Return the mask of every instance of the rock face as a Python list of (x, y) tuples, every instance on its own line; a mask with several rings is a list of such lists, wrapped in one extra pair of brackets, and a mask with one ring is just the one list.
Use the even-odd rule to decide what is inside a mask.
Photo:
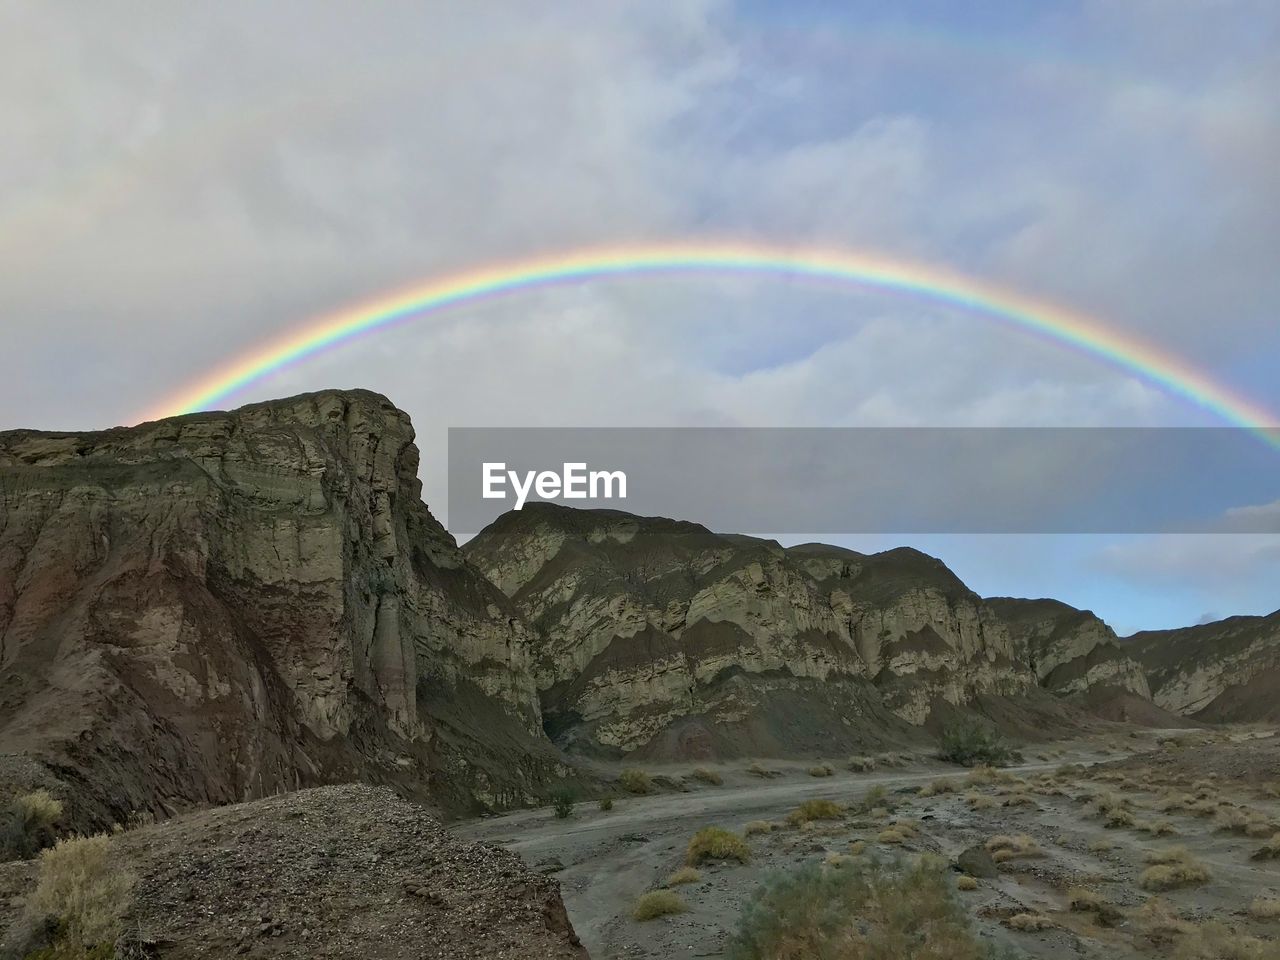
[(413, 430), (407, 417), (375, 393), (331, 391), (219, 413), (200, 414), (96, 433), (0, 432), (0, 745), (40, 760), (86, 802), (93, 820), (111, 822), (137, 809), (168, 812), (191, 803), (222, 803), (353, 777), (421, 785), (436, 799), (455, 805), (519, 803), (556, 770), (556, 757), (542, 736), (527, 632), (506, 598), (473, 569), (421, 501)]
[(1234, 617), (1222, 621), (1177, 630), (1141, 632), (1128, 639), (1124, 649), (1145, 667), (1156, 704), (1170, 711), (1210, 722), (1242, 722), (1280, 719), (1280, 705), (1275, 694), (1280, 687), (1280, 611), (1265, 617)]
[(1018, 655), (1035, 673), (1042, 686), (1061, 696), (1081, 695), (1111, 690), (1124, 691), (1149, 700), (1151, 692), (1142, 666), (1124, 651), (1115, 632), (1091, 611), (1082, 611), (1053, 599), (1029, 600), (1009, 598), (994, 598), (987, 601), (989, 607), (1008, 627), (1018, 649)]
[[(966, 707), (985, 697), (1016, 698), (1042, 694), (1039, 675), (1026, 658), (1027, 641), (1013, 635), (1006, 620), (936, 559), (906, 548), (870, 556), (816, 543), (785, 549), (771, 541), (715, 534), (696, 524), (604, 511), (579, 511), (546, 504), (529, 504), (520, 513), (507, 513), (465, 546), (466, 553), (517, 606), (538, 636), (533, 664), (548, 733), (565, 747), (614, 755), (632, 753), (687, 757), (711, 754), (833, 752), (906, 736), (949, 707)], [(1085, 689), (1094, 681), (1116, 682), (1114, 672), (1091, 662), (1081, 676), (1059, 684), (1064, 689)], [(1071, 655), (1046, 642), (1065, 665), (1083, 663), (1093, 649), (1081, 638)]]

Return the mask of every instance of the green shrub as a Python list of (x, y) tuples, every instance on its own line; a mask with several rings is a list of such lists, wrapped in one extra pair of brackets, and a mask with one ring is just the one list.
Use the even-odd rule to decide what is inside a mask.
[(55, 841), (54, 828), (63, 815), (63, 803), (45, 790), (38, 790), (16, 797), (11, 801), (0, 822), (0, 860), (28, 859)]
[(554, 814), (557, 819), (566, 819), (572, 815), (576, 800), (576, 796), (572, 788), (566, 786), (555, 789), (551, 795)]
[(990, 953), (973, 934), (964, 911), (955, 898), (947, 866), (937, 858), (923, 858), (914, 866), (906, 867), (866, 858), (847, 858), (835, 869), (814, 863), (770, 877), (744, 910), (737, 931), (728, 944), (727, 957), (731, 960), (799, 960), (803, 958), (845, 960), (984, 960)]
[(114, 957), (113, 946), (122, 933), (123, 919), (130, 905), (134, 878), (113, 862), (110, 838), (105, 834), (84, 838), (80, 837), (64, 839), (41, 854), (37, 886), (24, 905), (29, 926), (51, 925), (57, 931), (48, 956), (57, 958)]
[(733, 860), (744, 864), (749, 862), (751, 856), (749, 847), (743, 838), (725, 829), (713, 826), (705, 828), (697, 832), (688, 845), (686, 861), (689, 866), (697, 866), (707, 861), (717, 861)]
[(603, 812), (610, 812), (613, 808), (614, 802), (612, 798), (606, 797), (599, 800), (599, 809)]
[(686, 912), (688, 908), (682, 899), (674, 892), (670, 890), (657, 890), (642, 895), (638, 900), (632, 912), (633, 919), (637, 921), (645, 921), (666, 915)]
[(946, 726), (939, 739), (939, 759), (965, 766), (974, 766), (985, 764), (995, 766), (1006, 765), (1016, 760), (1016, 755), (994, 729), (976, 720), (963, 719)]
[(651, 788), (651, 779), (645, 771), (639, 769), (631, 768), (622, 771), (619, 777), (619, 782), (624, 789), (633, 794), (647, 794)]

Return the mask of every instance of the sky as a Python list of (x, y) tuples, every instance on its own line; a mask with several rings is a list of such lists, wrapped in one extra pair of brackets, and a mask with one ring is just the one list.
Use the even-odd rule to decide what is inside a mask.
[[(944, 267), (1081, 311), (1155, 343), (1264, 407), (1280, 411), (1280, 7), (1271, 0), (1150, 0), (1012, 3), (671, 0), (447, 3), (30, 4), (0, 1), (0, 428), (90, 429), (131, 422), (217, 365), (324, 312), (459, 269), (588, 245), (711, 237), (864, 250)], [(444, 442), (448, 426), (1215, 425), (1221, 421), (1138, 376), (982, 318), (923, 301), (744, 277), (592, 283), (471, 306), (370, 337), (252, 385), (234, 403), (335, 386), (377, 389), (411, 414), (419, 432), (426, 500), (443, 516)], [(1280, 539), (1265, 536), (1079, 537), (914, 537), (983, 594), (1050, 595), (1097, 611), (1122, 633), (1280, 608)], [(894, 545), (881, 538), (844, 539), (860, 549)]]

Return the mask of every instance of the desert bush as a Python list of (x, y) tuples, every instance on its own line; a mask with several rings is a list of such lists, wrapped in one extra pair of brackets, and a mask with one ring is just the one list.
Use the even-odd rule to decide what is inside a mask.
[(994, 766), (1007, 765), (1015, 759), (1015, 753), (994, 729), (976, 720), (967, 719), (955, 722), (944, 728), (938, 742), (938, 759), (970, 767), (982, 764)]
[(938, 795), (958, 793), (962, 782), (955, 778), (939, 778), (932, 781), (917, 792), (920, 797), (930, 797)]
[(1142, 872), (1137, 880), (1142, 889), (1158, 892), (1200, 885), (1212, 878), (1208, 868), (1198, 861), (1183, 847), (1174, 847), (1161, 851), (1151, 851), (1144, 858), (1146, 862), (1152, 865)]
[(718, 772), (705, 768), (696, 768), (692, 774), (693, 778), (707, 784), (716, 786), (723, 785), (724, 781), (722, 776)]
[(554, 814), (557, 819), (566, 819), (572, 815), (576, 800), (575, 792), (570, 787), (564, 786), (552, 791), (551, 797)]
[(780, 771), (767, 768), (757, 761), (752, 763), (746, 770), (749, 775), (758, 777), (762, 779), (770, 779), (778, 777), (782, 775)]
[(0, 822), (0, 861), (30, 858), (56, 840), (54, 829), (63, 815), (63, 803), (45, 790), (38, 790), (19, 796), (11, 801)]
[(973, 791), (969, 791), (964, 798), (967, 805), (973, 810), (983, 810), (993, 808), (999, 805), (995, 798)]
[(1013, 779), (1012, 775), (986, 764), (980, 764), (968, 772), (963, 779), (964, 784), (969, 787), (982, 786), (1006, 782)]
[(1124, 918), (1122, 911), (1107, 901), (1098, 893), (1083, 887), (1076, 886), (1069, 889), (1068, 894), (1069, 909), (1076, 912), (1084, 912), (1093, 914), (1098, 923), (1103, 926), (1114, 926), (1120, 923)]
[(699, 871), (691, 867), (683, 867), (669, 876), (667, 880), (667, 886), (671, 887), (698, 882), (701, 878)]
[(619, 777), (619, 782), (624, 789), (633, 794), (645, 794), (649, 792), (652, 785), (650, 776), (644, 770), (630, 768), (622, 771)]
[(1210, 921), (1199, 925), (1191, 924), (1177, 941), (1172, 956), (1174, 960), (1276, 960), (1280, 955), (1280, 948), (1274, 942), (1240, 934), (1221, 922)]
[(988, 956), (987, 948), (974, 936), (965, 913), (955, 897), (946, 867), (934, 858), (926, 858), (910, 868), (865, 858), (850, 858), (835, 869), (815, 863), (769, 877), (745, 909), (735, 935), (731, 938), (726, 955), (731, 960), (798, 960), (818, 957), (828, 960), (980, 960)]
[(883, 844), (896, 845), (904, 843), (907, 838), (906, 834), (900, 830), (890, 827), (880, 832), (877, 836), (877, 841)]
[(757, 820), (746, 823), (743, 831), (744, 836), (748, 837), (759, 834), (766, 834), (772, 832), (773, 826), (769, 821)]
[(1136, 926), (1146, 940), (1159, 947), (1164, 948), (1194, 930), (1195, 926), (1177, 916), (1172, 910), (1166, 901), (1158, 897), (1152, 897), (1135, 914)]
[(26, 901), (25, 910), (28, 921), (34, 925), (48, 923), (56, 930), (50, 958), (94, 957), (94, 950), (106, 958), (114, 957), (114, 944), (122, 933), (123, 919), (130, 905), (134, 879), (113, 861), (110, 836), (65, 838), (41, 854), (36, 888)]
[(877, 809), (882, 808), (888, 809), (890, 805), (888, 790), (883, 784), (877, 784), (869, 789), (858, 803), (855, 809), (858, 813), (867, 814)]
[(869, 772), (874, 770), (876, 766), (875, 758), (865, 757), (851, 757), (848, 763), (848, 769), (853, 772)]
[(1011, 929), (1022, 932), (1034, 932), (1046, 930), (1055, 926), (1052, 920), (1042, 914), (1020, 913), (1007, 918), (1003, 923)]
[(643, 894), (637, 901), (632, 912), (633, 919), (641, 922), (653, 919), (661, 916), (686, 912), (688, 908), (678, 894), (670, 890), (658, 890)]
[(804, 802), (787, 816), (787, 822), (796, 827), (807, 822), (822, 820), (840, 820), (844, 814), (844, 810), (840, 805), (829, 799), (811, 799)]
[(956, 884), (958, 890), (963, 891), (971, 891), (976, 890), (979, 886), (977, 879), (968, 875), (962, 875), (958, 877)]
[(985, 847), (997, 863), (1004, 862), (1008, 860), (1042, 856), (1044, 852), (1033, 838), (1025, 833), (1017, 835), (997, 835), (992, 837), (986, 842)]
[(849, 853), (853, 856), (858, 856), (865, 852), (866, 846), (866, 842), (860, 839), (849, 842)]
[(1106, 838), (1099, 838), (1090, 842), (1087, 849), (1092, 853), (1103, 853), (1111, 851), (1117, 846), (1115, 842)]
[(1251, 859), (1256, 860), (1267, 860), (1280, 858), (1280, 833), (1276, 833), (1265, 843), (1251, 854)]
[(1135, 821), (1133, 828), (1138, 831), (1147, 833), (1153, 836), (1169, 836), (1176, 835), (1178, 831), (1170, 821), (1166, 819), (1152, 821)]
[(612, 798), (606, 797), (600, 799), (598, 805), (601, 812), (610, 812), (613, 808), (614, 802)]
[(750, 861), (750, 849), (744, 840), (732, 832), (719, 827), (711, 826), (698, 831), (691, 840), (687, 848), (686, 861), (689, 866), (697, 866), (707, 861), (720, 861), (733, 860), (744, 864)]
[(1280, 916), (1280, 898), (1265, 896), (1257, 896), (1251, 903), (1248, 909), (1249, 914), (1256, 919), (1274, 919)]
[(1004, 800), (1003, 807), (1014, 807), (1025, 806), (1038, 807), (1033, 797), (1026, 793), (1019, 792), (1008, 795)]
[(834, 772), (833, 768), (829, 765), (821, 764), (809, 768), (808, 772), (811, 777), (819, 778), (832, 776)]

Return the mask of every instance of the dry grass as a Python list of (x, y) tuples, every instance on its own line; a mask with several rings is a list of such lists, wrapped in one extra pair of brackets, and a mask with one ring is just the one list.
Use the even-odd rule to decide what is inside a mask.
[(965, 795), (964, 799), (966, 803), (974, 811), (990, 809), (999, 806), (998, 802), (995, 798), (973, 791), (971, 791)]
[(41, 854), (37, 887), (26, 902), (26, 912), (29, 918), (48, 918), (58, 928), (57, 945), (67, 949), (68, 955), (114, 943), (122, 932), (123, 919), (130, 905), (134, 879), (113, 861), (110, 837), (102, 835), (64, 839)]
[(697, 866), (707, 861), (725, 861), (732, 860), (744, 864), (749, 862), (751, 857), (750, 849), (742, 837), (722, 828), (713, 826), (698, 831), (691, 840), (687, 848), (686, 863), (690, 866)]
[(1053, 928), (1055, 925), (1051, 919), (1041, 914), (1019, 913), (1008, 918), (1003, 922), (1008, 928), (1021, 932), (1035, 932)]
[(851, 757), (848, 763), (848, 769), (852, 772), (869, 772), (874, 770), (876, 766), (876, 762), (875, 758), (863, 756), (864, 757)]
[(667, 886), (672, 887), (681, 885), (685, 885), (698, 882), (701, 878), (699, 871), (691, 867), (684, 867), (671, 874), (667, 879)]
[(960, 875), (956, 882), (957, 889), (961, 891), (972, 891), (978, 889), (979, 885), (978, 881), (974, 877), (967, 875)]
[(691, 776), (698, 781), (711, 785), (718, 786), (723, 785), (724, 781), (722, 776), (718, 772), (705, 768), (697, 768), (692, 772)]
[(1280, 950), (1274, 942), (1240, 934), (1221, 922), (1212, 921), (1202, 924), (1187, 924), (1189, 928), (1177, 940), (1172, 956), (1174, 960), (1275, 960), (1280, 954)]
[(838, 869), (813, 862), (791, 872), (772, 876), (747, 906), (737, 932), (729, 941), (725, 955), (730, 960), (869, 960), (873, 958), (925, 960), (985, 960), (989, 950), (972, 932), (965, 910), (957, 900), (949, 870), (936, 858), (921, 858), (918, 863), (905, 867), (864, 858), (842, 860)]
[(1083, 912), (1092, 914), (1100, 926), (1114, 926), (1123, 921), (1124, 917), (1121, 911), (1095, 891), (1082, 887), (1076, 886), (1070, 888), (1068, 892), (1069, 910), (1076, 912)]
[(896, 829), (888, 828), (877, 834), (877, 842), (890, 845), (896, 845), (904, 843), (907, 838), (906, 834)]
[(1201, 885), (1209, 881), (1211, 874), (1207, 867), (1198, 861), (1183, 847), (1175, 847), (1160, 851), (1151, 851), (1144, 858), (1146, 862), (1152, 865), (1142, 872), (1138, 879), (1139, 886), (1147, 891), (1159, 892)]
[(1012, 807), (1029, 806), (1035, 808), (1039, 808), (1032, 796), (1024, 792), (1016, 792), (1006, 797), (1003, 802), (1003, 807)]
[(627, 791), (634, 794), (646, 794), (650, 792), (652, 785), (651, 779), (648, 773), (639, 769), (631, 768), (623, 770), (619, 776), (619, 784)]
[(744, 826), (743, 833), (745, 837), (748, 837), (760, 834), (766, 834), (772, 832), (773, 828), (773, 824), (769, 821), (757, 820), (749, 822)]
[(1117, 844), (1113, 841), (1107, 838), (1099, 838), (1090, 842), (1088, 849), (1090, 853), (1102, 853), (1109, 852), (1116, 848)]
[(1255, 919), (1266, 920), (1280, 918), (1280, 898), (1265, 896), (1257, 896), (1250, 904), (1248, 910), (1249, 915)]
[(833, 768), (829, 765), (821, 764), (809, 768), (808, 772), (811, 777), (819, 778), (832, 776), (834, 772)]
[(749, 775), (764, 779), (771, 779), (779, 777), (782, 775), (780, 771), (767, 768), (758, 762), (754, 762), (745, 770)]
[(1005, 862), (1011, 860), (1043, 856), (1044, 852), (1033, 838), (1025, 833), (1018, 835), (997, 835), (992, 837), (986, 842), (985, 847), (997, 863)]
[(688, 907), (678, 894), (670, 890), (656, 890), (642, 895), (637, 901), (632, 912), (633, 919), (642, 922), (666, 915), (683, 913), (687, 911)]
[(811, 799), (804, 802), (787, 816), (787, 822), (793, 826), (800, 826), (806, 823), (822, 820), (840, 820), (844, 815), (844, 808), (830, 799)]
[(45, 790), (39, 790), (15, 797), (10, 803), (7, 811), (0, 815), (0, 860), (23, 859), (31, 857), (55, 840), (54, 826), (61, 820), (63, 813), (63, 803)]
[(860, 839), (849, 842), (849, 853), (853, 856), (858, 856), (864, 853), (866, 846), (866, 842)]
[(929, 797), (940, 795), (958, 793), (962, 785), (960, 780), (956, 778), (939, 778), (920, 788), (918, 795), (922, 797)]
[(1271, 836), (1269, 840), (1251, 854), (1251, 859), (1256, 860), (1267, 860), (1280, 858), (1280, 833), (1276, 833)]
[(860, 813), (867, 814), (872, 814), (877, 810), (883, 809), (887, 810), (890, 805), (888, 790), (882, 783), (871, 787), (859, 801), (855, 809)]

